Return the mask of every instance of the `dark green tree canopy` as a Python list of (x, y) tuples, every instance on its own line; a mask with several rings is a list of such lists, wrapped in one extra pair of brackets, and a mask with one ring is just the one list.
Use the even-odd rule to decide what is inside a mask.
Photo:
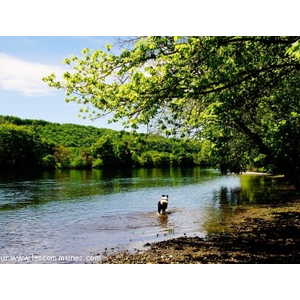
[(55, 73), (43, 79), (51, 86), (66, 89), (66, 101), (75, 101), (82, 106), (81, 111), (93, 118), (109, 113), (113, 113), (112, 121), (123, 120), (124, 124), (131, 125), (134, 129), (140, 124), (152, 125), (157, 123), (168, 135), (183, 134), (212, 140), (217, 162), (222, 169), (242, 170), (249, 161), (262, 164), (271, 171), (283, 173), (296, 184), (300, 181), (300, 144), (299, 127), (300, 107), (299, 102), (300, 76), (300, 67), (299, 60), (294, 50), (300, 37), (255, 36), (251, 37), (170, 37), (139, 37), (130, 49), (125, 48), (118, 56), (111, 53), (111, 45), (107, 46), (107, 51), (84, 49), (80, 58), (75, 56), (64, 61), (74, 70), (64, 73), (63, 80), (57, 80)]
[(0, 170), (12, 168), (34, 167), (39, 165), (41, 162), (39, 153), (43, 153), (44, 148), (41, 142), (37, 140), (35, 134), (29, 130), (16, 125), (10, 124), (0, 124)]

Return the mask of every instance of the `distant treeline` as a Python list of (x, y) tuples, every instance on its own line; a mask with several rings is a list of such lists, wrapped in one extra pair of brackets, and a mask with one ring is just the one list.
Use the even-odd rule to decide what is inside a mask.
[(48, 169), (63, 168), (85, 169), (111, 167), (158, 167), (179, 166), (183, 167), (210, 164), (210, 145), (208, 141), (200, 141), (188, 139), (165, 138), (159, 135), (136, 133), (72, 124), (63, 124), (53, 123), (42, 120), (21, 119), (13, 116), (0, 116), (0, 170), (33, 167)]

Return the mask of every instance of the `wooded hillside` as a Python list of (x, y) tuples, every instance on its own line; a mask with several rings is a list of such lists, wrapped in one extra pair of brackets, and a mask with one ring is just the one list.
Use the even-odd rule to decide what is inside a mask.
[(21, 119), (13, 116), (0, 116), (0, 165), (1, 169), (32, 167), (48, 169), (59, 168), (71, 168), (82, 169), (110, 167), (157, 167), (205, 165), (210, 163), (210, 147), (207, 141), (201, 142), (189, 139), (167, 138), (159, 135), (135, 133), (131, 133), (124, 131), (116, 131), (109, 129), (72, 124), (63, 124), (53, 123), (42, 120)]

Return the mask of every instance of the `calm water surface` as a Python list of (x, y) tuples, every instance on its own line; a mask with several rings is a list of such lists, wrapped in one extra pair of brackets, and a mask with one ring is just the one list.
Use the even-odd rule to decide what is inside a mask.
[[(268, 196), (276, 187), (276, 182), (263, 176), (251, 175), (236, 176), (232, 175), (221, 175), (216, 170), (198, 167), (189, 169), (172, 168), (168, 169), (145, 169), (122, 171), (105, 171), (101, 170), (83, 171), (75, 170), (16, 174), (0, 173), (0, 263), (87, 263), (100, 260), (102, 251), (110, 251), (142, 248), (145, 243), (186, 235), (191, 236), (203, 236), (220, 229), (219, 225), (224, 217), (234, 213), (237, 205), (246, 205), (268, 201)], [(157, 216), (157, 204), (162, 194), (169, 194), (169, 207), (167, 216)]]

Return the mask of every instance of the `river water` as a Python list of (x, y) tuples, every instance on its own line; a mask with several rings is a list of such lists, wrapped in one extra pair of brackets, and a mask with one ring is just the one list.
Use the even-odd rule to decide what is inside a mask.
[[(210, 233), (221, 230), (220, 223), (229, 214), (234, 214), (237, 206), (268, 201), (268, 196), (276, 187), (275, 181), (260, 175), (222, 175), (214, 169), (197, 167), (186, 169), (177, 168), (163, 169), (115, 170), (99, 170), (83, 171), (73, 170), (36, 173), (0, 173), (0, 263), (91, 263), (102, 259), (102, 251), (108, 251), (142, 249), (144, 244), (184, 235), (191, 236), (197, 235), (203, 237)], [(169, 205), (167, 214), (162, 216), (157, 215), (157, 204), (162, 194), (169, 194)]]

